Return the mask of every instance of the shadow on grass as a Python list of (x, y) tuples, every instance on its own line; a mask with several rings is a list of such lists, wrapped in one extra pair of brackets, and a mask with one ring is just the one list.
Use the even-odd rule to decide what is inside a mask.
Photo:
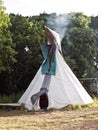
[(6, 110), (0, 109), (0, 117), (5, 117), (18, 116), (30, 115), (34, 116), (32, 115), (36, 115), (43, 114), (50, 113), (55, 110), (45, 110), (31, 111), (23, 110), (9, 109), (4, 109)]

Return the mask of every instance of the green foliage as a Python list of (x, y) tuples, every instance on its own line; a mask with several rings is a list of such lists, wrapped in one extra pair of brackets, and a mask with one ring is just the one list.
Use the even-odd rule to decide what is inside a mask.
[(91, 21), (90, 17), (87, 16), (82, 13), (70, 13), (71, 17), (71, 22), (73, 23), (71, 23), (73, 27), (82, 28), (89, 28), (89, 26), (88, 26), (91, 22)]
[(0, 94), (0, 103), (11, 103), (12, 101), (12, 96), (11, 95), (9, 96), (5, 95), (1, 96)]
[(93, 15), (91, 18), (91, 23), (89, 24), (91, 28), (95, 29), (93, 30), (98, 30), (98, 16), (94, 17)]
[[(65, 50), (63, 50), (66, 55), (65, 58), (66, 60), (68, 56), (70, 60), (68, 60), (69, 63), (72, 69), (76, 75), (76, 76), (80, 78), (85, 76), (89, 76), (90, 77), (94, 71), (94, 64), (93, 57), (97, 56), (96, 55), (95, 38), (95, 33), (93, 29), (89, 28), (89, 26), (90, 18), (89, 18), (86, 16), (80, 13), (75, 13), (77, 14), (72, 15), (71, 21), (72, 20), (71, 24), (68, 29), (66, 33), (65, 37), (62, 42), (65, 40), (65, 43), (63, 43), (63, 47), (65, 44)], [(72, 63), (71, 61), (72, 59), (73, 61)]]
[[(44, 29), (44, 24), (45, 26), (48, 19), (49, 21), (48, 17), (52, 19), (51, 20), (53, 23), (56, 16), (56, 13), (50, 14), (43, 13), (38, 16), (24, 17), (20, 15), (11, 14), (8, 16), (5, 12), (5, 10), (0, 1), (0, 73), (0, 86), (3, 86), (0, 90), (1, 93), (8, 93), (6, 94), (15, 93), (25, 90), (26, 89), (36, 73), (41, 64), (43, 60), (41, 53), (40, 46), (42, 44), (46, 42), (46, 39)], [(81, 13), (72, 13), (68, 15), (70, 15), (70, 19), (71, 21), (65, 34), (65, 36), (62, 41), (62, 45), (64, 56), (68, 64), (74, 72), (75, 73), (77, 77), (81, 78), (86, 76), (90, 76), (94, 70), (93, 65), (93, 57), (95, 57), (95, 49), (96, 51), (95, 44), (95, 34), (94, 30), (89, 27), (91, 21), (93, 21), (93, 16), (92, 19), (91, 19)], [(29, 49), (27, 52), (24, 47), (28, 47)]]
[(12, 41), (12, 36), (10, 31), (9, 28), (11, 25), (9, 16), (5, 13), (5, 10), (3, 6), (2, 7), (2, 3), (0, 0), (0, 72), (3, 71), (11, 71), (12, 67), (12, 66), (16, 61), (14, 57), (16, 53), (14, 49), (15, 46)]
[(23, 92), (22, 92), (15, 93), (17, 94), (14, 93), (9, 95), (3, 94), (5, 95), (0, 95), (0, 103), (17, 103)]
[[(16, 45), (16, 48), (15, 48), (18, 54), (16, 56), (17, 62), (14, 67), (14, 72), (10, 76), (15, 78), (12, 82), (12, 87), (14, 83), (15, 84), (16, 84), (18, 90), (22, 91), (22, 90), (26, 89), (30, 82), (33, 78), (38, 69), (42, 62), (42, 57), (40, 51), (40, 45), (44, 43), (45, 43), (45, 36), (43, 27), (44, 22), (43, 20), (37, 21), (34, 19), (30, 17), (31, 18), (22, 17), (24, 16), (18, 15), (10, 14), (10, 17), (12, 25), (10, 29), (13, 34), (13, 41)], [(29, 50), (27, 51), (26, 52), (25, 47), (28, 47)], [(17, 81), (15, 80), (17, 77)], [(15, 73), (15, 77), (14, 75)]]

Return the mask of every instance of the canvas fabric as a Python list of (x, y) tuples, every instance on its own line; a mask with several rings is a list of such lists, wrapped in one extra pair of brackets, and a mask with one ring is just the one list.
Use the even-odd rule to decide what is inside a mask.
[[(67, 106), (68, 104), (83, 105), (91, 103), (93, 103), (93, 99), (91, 97), (84, 88), (80, 82), (74, 74), (70, 68), (67, 64), (62, 56), (58, 50), (57, 48), (56, 51), (56, 73), (55, 75), (51, 75), (51, 82), (50, 82), (47, 94), (48, 98), (48, 109), (53, 108), (59, 109), (60, 108)], [(27, 89), (19, 100), (18, 103), (24, 103), (26, 108), (29, 110), (36, 110), (40, 109), (39, 103), (39, 99), (38, 98), (37, 102), (33, 105), (31, 101), (31, 96), (39, 92), (42, 86), (43, 81), (45, 77), (45, 75), (42, 75), (41, 71), (42, 65), (41, 65), (33, 80), (31, 82)]]

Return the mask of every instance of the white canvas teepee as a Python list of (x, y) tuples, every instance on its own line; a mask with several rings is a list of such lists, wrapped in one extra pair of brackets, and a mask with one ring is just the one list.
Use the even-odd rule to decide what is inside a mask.
[[(64, 60), (62, 56), (58, 50), (58, 48), (56, 48), (55, 56), (56, 58), (56, 73), (55, 75), (51, 75), (51, 80), (50, 82), (48, 91), (46, 93), (48, 100), (48, 109), (51, 108), (56, 108), (58, 109), (67, 106), (68, 104), (83, 105), (91, 103), (93, 103), (93, 101), (89, 94), (86, 91), (79, 81), (70, 68)], [(36, 110), (40, 109), (40, 96), (37, 100), (35, 104), (32, 104), (31, 100), (31, 96), (39, 92), (41, 88), (45, 75), (42, 75), (41, 68), (42, 68), (42, 64), (41, 66), (36, 74), (34, 78), (31, 82), (27, 89), (19, 100), (18, 102), (21, 104), (21, 103), (25, 104), (25, 107), (29, 110)], [(49, 30), (52, 32), (50, 28)]]

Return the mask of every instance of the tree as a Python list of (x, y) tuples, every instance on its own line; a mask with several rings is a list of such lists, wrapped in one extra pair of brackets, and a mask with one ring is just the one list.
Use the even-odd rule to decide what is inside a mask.
[(15, 46), (12, 41), (12, 36), (10, 30), (9, 32), (9, 28), (11, 25), (9, 16), (5, 13), (5, 9), (2, 4), (2, 1), (0, 0), (0, 72), (5, 71), (10, 71), (12, 70), (12, 66), (15, 62), (16, 61), (14, 57), (16, 53), (14, 49)]
[(95, 30), (97, 30), (98, 32), (98, 16), (94, 17), (93, 15), (91, 18), (91, 23), (88, 25)]
[(9, 81), (8, 83), (9, 76), (8, 76), (13, 70), (13, 66), (16, 61), (15, 57), (16, 53), (14, 47), (15, 49), (15, 44), (14, 44), (12, 39), (12, 35), (9, 29), (11, 25), (10, 19), (9, 17), (5, 12), (5, 8), (3, 7), (2, 0), (0, 0), (0, 93), (3, 94), (4, 92), (7, 93), (9, 89), (9, 83), (8, 85)]
[[(44, 24), (43, 20), (37, 21), (30, 17), (24, 17), (20, 15), (18, 15), (10, 14), (10, 17), (12, 25), (10, 29), (13, 34), (13, 42), (17, 43), (16, 44), (16, 46), (15, 50), (16, 50), (18, 54), (16, 56), (17, 62), (14, 66), (14, 70), (12, 74), (11, 73), (12, 84), (11, 86), (17, 90), (14, 91), (20, 91), (25, 90), (34, 76), (42, 62), (42, 57), (40, 53), (40, 45), (45, 42), (45, 39), (43, 25)], [(25, 50), (26, 46), (29, 50), (27, 51)], [(14, 83), (14, 87), (13, 86)]]
[[(65, 51), (63, 48), (64, 55), (66, 55), (65, 58), (69, 63), (72, 69), (78, 78), (86, 77), (90, 77), (94, 71), (94, 65), (93, 56), (94, 58), (96, 54), (95, 39), (95, 33), (93, 29), (89, 28), (90, 19), (91, 18), (86, 16), (81, 13), (72, 13), (71, 16), (71, 25), (69, 25), (69, 27), (66, 33), (66, 35), (63, 40), (62, 42), (65, 49)], [(64, 39), (65, 39), (67, 40), (64, 41)]]
[[(98, 16), (94, 17), (92, 15), (91, 19), (91, 23), (89, 25), (91, 28), (95, 30), (96, 34), (96, 46), (97, 50), (96, 59), (97, 65), (98, 63)], [(97, 67), (96, 69), (98, 69)]]

